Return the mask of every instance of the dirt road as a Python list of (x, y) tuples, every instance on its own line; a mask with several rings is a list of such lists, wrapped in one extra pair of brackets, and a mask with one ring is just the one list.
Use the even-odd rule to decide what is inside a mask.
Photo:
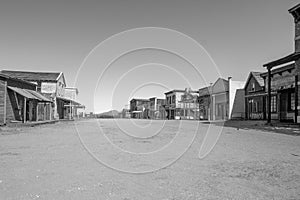
[[(300, 199), (300, 137), (254, 130), (244, 130), (226, 127), (222, 129), (217, 126), (204, 124), (194, 121), (152, 121), (120, 119), (116, 121), (112, 120), (89, 120), (73, 122), (63, 122), (35, 127), (3, 129), (0, 133), (0, 199), (112, 199), (129, 200), (152, 199), (176, 200), (215, 199)], [(221, 130), (221, 136), (211, 152), (204, 159), (199, 159), (199, 150), (204, 140), (206, 133), (216, 134)]]

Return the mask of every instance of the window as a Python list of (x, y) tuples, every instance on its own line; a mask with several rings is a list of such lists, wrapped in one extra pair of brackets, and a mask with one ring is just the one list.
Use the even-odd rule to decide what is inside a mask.
[(174, 94), (172, 98), (172, 103), (175, 103), (176, 96)]
[(255, 83), (253, 81), (251, 91), (255, 91)]
[(289, 97), (288, 108), (290, 111), (294, 111), (295, 109), (295, 93), (289, 93)]
[(276, 96), (272, 96), (271, 99), (271, 112), (277, 112), (277, 97)]

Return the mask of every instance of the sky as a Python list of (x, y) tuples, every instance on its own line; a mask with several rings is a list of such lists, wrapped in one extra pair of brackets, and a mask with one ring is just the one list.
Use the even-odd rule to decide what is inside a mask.
[(173, 89), (183, 89), (189, 87), (196, 90), (216, 81), (218, 77), (233, 77), (233, 80), (245, 81), (250, 71), (266, 71), (261, 65), (286, 55), (294, 51), (294, 20), (287, 10), (300, 2), (293, 0), (188, 0), (183, 1), (173, 0), (118, 0), (96, 1), (45, 1), (41, 0), (37, 1), (28, 0), (22, 1), (6, 1), (0, 0), (0, 69), (39, 71), (63, 71), (67, 81), (67, 86), (76, 86), (79, 90), (78, 101), (87, 106), (87, 111), (102, 112), (114, 109), (120, 110), (128, 104), (130, 99), (134, 97), (139, 98), (159, 97), (164, 99), (164, 92)]

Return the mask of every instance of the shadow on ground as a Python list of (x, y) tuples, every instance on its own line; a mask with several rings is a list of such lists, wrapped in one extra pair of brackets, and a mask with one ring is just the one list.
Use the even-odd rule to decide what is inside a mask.
[(298, 124), (288, 123), (284, 123), (276, 121), (272, 121), (272, 123), (267, 125), (266, 121), (258, 121), (260, 120), (255, 121), (237, 120), (228, 120), (230, 121), (222, 122), (202, 122), (205, 123), (209, 123), (220, 126), (236, 128), (237, 129), (244, 129), (249, 130), (249, 129), (265, 131), (270, 132), (272, 132), (284, 134), (296, 136), (300, 136), (300, 125)]

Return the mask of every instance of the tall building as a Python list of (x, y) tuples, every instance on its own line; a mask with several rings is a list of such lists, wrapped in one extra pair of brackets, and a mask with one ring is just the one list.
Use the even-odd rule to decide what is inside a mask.
[[(300, 119), (298, 114), (300, 109), (299, 105), (300, 95), (299, 81), (300, 69), (300, 3), (289, 10), (289, 13), (293, 16), (295, 25), (294, 27), (295, 31), (294, 42), (294, 52), (284, 57), (270, 62), (263, 65), (263, 67), (267, 68), (268, 72), (267, 73), (265, 85), (267, 89), (267, 115), (268, 123), (270, 123), (272, 118), (272, 107), (274, 100), (272, 88), (272, 83), (278, 85), (283, 84), (284, 87), (286, 79), (281, 79), (281, 81), (272, 81), (273, 77), (272, 78), (273, 71), (277, 70), (276, 68), (283, 66), (287, 66), (290, 64), (294, 65), (295, 69), (291, 75), (293, 80), (292, 81), (294, 85), (294, 89), (290, 87), (290, 90), (293, 90), (295, 94), (294, 93), (295, 98), (293, 101), (295, 105), (294, 106), (295, 108), (293, 112), (293, 121), (297, 123)], [(285, 113), (287, 108), (286, 103), (282, 103), (276, 100), (276, 102), (279, 102), (278, 105), (279, 112)], [(281, 93), (277, 97), (282, 100), (286, 98), (286, 93), (290, 93), (288, 92), (276, 90), (275, 92)], [(282, 73), (277, 74), (282, 76)]]

